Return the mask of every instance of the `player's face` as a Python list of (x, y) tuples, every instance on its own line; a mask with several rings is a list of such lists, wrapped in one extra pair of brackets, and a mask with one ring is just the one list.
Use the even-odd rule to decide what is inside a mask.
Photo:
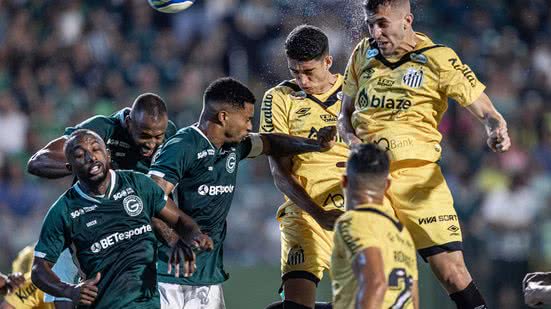
[(413, 16), (410, 14), (399, 8), (394, 8), (390, 5), (386, 5), (384, 6), (379, 6), (376, 11), (368, 11), (366, 15), (366, 20), (370, 37), (375, 40), (383, 56), (392, 56), (396, 54), (397, 49), (403, 42), (406, 36), (407, 30), (411, 28), (411, 24), (413, 20)]
[(245, 107), (243, 109), (233, 108), (226, 112), (224, 124), (225, 128), (225, 143), (237, 143), (243, 140), (248, 134), (252, 132), (252, 123), (254, 115), (254, 104), (249, 103), (245, 103)]
[(134, 142), (139, 148), (141, 155), (145, 157), (151, 157), (160, 145), (164, 142), (166, 129), (168, 124), (168, 119), (167, 115), (156, 118), (141, 113), (136, 116), (137, 119), (126, 118), (130, 134)]
[(100, 183), (108, 176), (110, 157), (104, 142), (96, 137), (91, 135), (86, 135), (79, 141), (73, 144), (73, 148), (68, 152), (68, 156), (67, 158), (72, 170), (78, 179), (89, 182)]
[(291, 74), (295, 79), (298, 86), (308, 94), (322, 94), (330, 88), (330, 78), (331, 74), (329, 70), (332, 63), (332, 57), (328, 55), (318, 60), (300, 61), (287, 58), (288, 66)]

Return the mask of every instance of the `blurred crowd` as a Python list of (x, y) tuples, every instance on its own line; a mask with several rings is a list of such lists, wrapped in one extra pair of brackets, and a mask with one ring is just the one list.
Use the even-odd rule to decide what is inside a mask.
[[(32, 154), (50, 140), (62, 134), (64, 128), (96, 114), (107, 115), (129, 105), (138, 94), (148, 91), (160, 94), (167, 102), (171, 119), (180, 127), (192, 124), (199, 115), (203, 90), (210, 81), (224, 75), (233, 75), (250, 86), (260, 101), (264, 91), (289, 77), (283, 47), (284, 38), (295, 26), (305, 23), (319, 26), (328, 33), (335, 72), (343, 72), (350, 52), (364, 33), (361, 1), (330, 0), (199, 0), (188, 11), (172, 15), (157, 13), (143, 0), (116, 0), (106, 1), (0, 0), (0, 244), (0, 270), (7, 271), (11, 260), (22, 247), (36, 240), (43, 216), (52, 203), (70, 184), (70, 180), (46, 181), (28, 175), (25, 170), (26, 162)], [(487, 150), (483, 125), (452, 101), (440, 127), (444, 136), (442, 166), (455, 199), (455, 205), (463, 227), (467, 262), (478, 280), (492, 292), (491, 301), (500, 308), (520, 308), (518, 297), (522, 275), (529, 270), (549, 270), (551, 265), (551, 136), (551, 4), (548, 0), (414, 0), (415, 29), (429, 34), (434, 41), (451, 46), (487, 86), (487, 92), (508, 122), (513, 148), (507, 153), (499, 156)], [(240, 169), (239, 184), (230, 215), (226, 260), (247, 265), (279, 262), (279, 232), (274, 213), (283, 199), (273, 184), (265, 158), (249, 161)]]

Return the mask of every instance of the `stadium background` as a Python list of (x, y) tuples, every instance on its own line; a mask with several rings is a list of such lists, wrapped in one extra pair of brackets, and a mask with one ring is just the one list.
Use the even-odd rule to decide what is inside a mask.
[[(360, 1), (332, 0), (221, 0), (199, 1), (187, 11), (174, 15), (158, 14), (142, 0), (80, 1), (0, 0), (0, 271), (9, 272), (12, 259), (20, 249), (36, 240), (43, 216), (51, 204), (69, 185), (69, 180), (45, 181), (26, 174), (25, 164), (31, 154), (61, 133), (65, 127), (96, 114), (107, 114), (129, 105), (138, 94), (147, 91), (158, 93), (167, 101), (171, 117), (180, 127), (191, 124), (200, 114), (202, 91), (210, 81), (219, 76), (232, 75), (250, 85), (260, 100), (265, 90), (289, 77), (283, 51), (284, 38), (297, 24), (308, 23), (319, 26), (328, 33), (335, 72), (343, 72), (349, 54), (362, 34)], [(487, 86), (487, 92), (508, 121), (513, 145), (508, 153), (499, 156), (488, 151), (482, 126), (464, 110), (452, 103), (440, 127), (444, 135), (443, 169), (455, 198), (456, 208), (463, 225), (467, 263), (493, 308), (519, 308), (522, 275), (528, 270), (549, 270), (551, 266), (551, 93), (551, 2), (547, 0), (426, 0), (415, 2), (415, 29), (429, 34), (437, 42), (451, 46)], [(277, 298), (276, 290), (279, 286), (279, 233), (274, 214), (282, 199), (273, 184), (265, 157), (244, 163), (240, 170), (239, 183), (229, 219), (229, 231), (225, 249), (225, 260), (231, 276), (225, 287), (228, 308), (259, 308)], [(421, 266), (421, 308), (453, 308), (425, 264)], [(330, 299), (329, 284), (323, 281), (319, 299)]]

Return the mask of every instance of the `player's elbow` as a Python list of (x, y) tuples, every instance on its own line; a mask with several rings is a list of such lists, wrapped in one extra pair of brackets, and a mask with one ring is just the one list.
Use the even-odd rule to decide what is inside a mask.
[(368, 293), (373, 297), (377, 299), (383, 299), (386, 292), (388, 288), (388, 284), (385, 278), (383, 277), (372, 277), (374, 278), (369, 278), (368, 282), (364, 283), (361, 288), (367, 293)]
[(40, 159), (38, 154), (36, 154), (32, 156), (27, 163), (27, 171), (28, 173), (36, 176), (40, 176), (39, 174), (40, 168), (40, 164), (39, 159)]

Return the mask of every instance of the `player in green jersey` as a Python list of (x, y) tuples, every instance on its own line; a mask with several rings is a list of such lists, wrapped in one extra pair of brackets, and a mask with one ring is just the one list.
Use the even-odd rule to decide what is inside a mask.
[(208, 252), (204, 251), (197, 254), (197, 271), (189, 278), (175, 278), (166, 274), (166, 247), (159, 255), (158, 271), (159, 287), (161, 294), (161, 304), (163, 308), (219, 309), (225, 307), (221, 284), (229, 278), (223, 267), (223, 243), (227, 231), (226, 218), (230, 208), (236, 183), (237, 170), (241, 160), (263, 154), (272, 155), (289, 155), (307, 152), (328, 150), (334, 143), (335, 127), (322, 128), (318, 134), (318, 140), (296, 137), (283, 134), (251, 134), (255, 97), (246, 86), (231, 78), (223, 78), (215, 81), (209, 85), (204, 94), (203, 109), (198, 123), (182, 129), (163, 146), (152, 164), (149, 174), (163, 189), (167, 195), (177, 186), (178, 206), (198, 223), (202, 231), (210, 236), (214, 243), (214, 249)]
[(58, 178), (67, 176), (72, 174), (66, 167), (66, 161), (63, 151), (63, 146), (68, 136), (77, 129), (88, 129), (94, 131), (103, 139), (111, 153), (113, 169), (130, 169), (144, 173), (148, 172), (151, 159), (159, 146), (168, 138), (176, 133), (176, 126), (168, 118), (168, 114), (165, 102), (158, 95), (151, 93), (144, 93), (137, 97), (131, 108), (125, 108), (108, 117), (99, 115), (90, 118), (75, 126), (66, 129), (63, 136), (53, 140), (31, 157), (28, 163), (28, 172), (34, 175), (46, 178)]
[[(195, 241), (203, 249), (211, 246), (208, 237), (200, 232), (199, 228), (188, 216), (181, 212), (157, 185), (146, 174), (130, 171), (115, 171), (110, 168), (110, 156), (101, 137), (89, 130), (78, 130), (70, 135), (64, 146), (69, 168), (79, 180), (55, 202), (46, 216), (35, 251), (32, 276), (33, 283), (42, 290), (57, 297), (65, 297), (80, 305), (88, 305), (94, 308), (159, 308), (156, 274), (156, 256), (157, 242), (150, 220), (156, 216), (174, 228), (181, 239), (173, 249), (176, 253), (181, 250), (185, 258), (184, 274), (189, 275), (194, 269), (194, 255), (190, 245)], [(77, 285), (64, 283), (50, 270), (62, 251), (70, 247), (86, 280)], [(179, 271), (179, 261), (173, 261)]]
[[(28, 171), (36, 176), (48, 178), (58, 178), (72, 174), (66, 167), (66, 160), (63, 150), (63, 146), (69, 135), (77, 129), (88, 129), (97, 133), (104, 141), (111, 153), (111, 166), (115, 169), (127, 169), (147, 173), (153, 155), (161, 143), (176, 133), (176, 127), (168, 118), (168, 114), (165, 102), (158, 96), (152, 93), (144, 93), (136, 98), (131, 108), (126, 108), (108, 117), (104, 116), (94, 116), (75, 126), (67, 128), (64, 135), (50, 142), (30, 159), (28, 165)], [(63, 281), (71, 283), (78, 274), (78, 270), (72, 261), (71, 253), (67, 250), (62, 253), (53, 269), (54, 273)], [(69, 299), (62, 299), (46, 294), (45, 301), (49, 303), (55, 303), (57, 309), (67, 309), (73, 307)]]

